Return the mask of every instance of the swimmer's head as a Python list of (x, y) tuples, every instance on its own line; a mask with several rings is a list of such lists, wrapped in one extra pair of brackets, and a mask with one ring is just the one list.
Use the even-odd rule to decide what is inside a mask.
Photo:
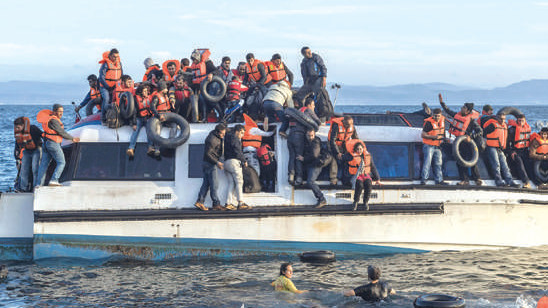
[(380, 279), (381, 273), (381, 269), (373, 265), (369, 265), (368, 268), (368, 276), (371, 281), (374, 281)]

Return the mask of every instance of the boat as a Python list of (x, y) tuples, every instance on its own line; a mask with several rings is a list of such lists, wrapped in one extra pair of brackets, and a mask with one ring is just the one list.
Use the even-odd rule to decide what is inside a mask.
[[(102, 126), (96, 115), (83, 119), (69, 129), (69, 133), (81, 139), (79, 143), (62, 141), (67, 163), (61, 179), (62, 187), (39, 187), (32, 193), (1, 193), (0, 203), (0, 259), (39, 259), (55, 257), (70, 257), (95, 259), (118, 257), (151, 260), (206, 256), (233, 257), (253, 255), (279, 255), (296, 254), (303, 251), (328, 250), (335, 252), (339, 257), (448, 250), (490, 249), (547, 245), (548, 223), (548, 191), (543, 190), (497, 187), (480, 160), (479, 166), (485, 184), (481, 186), (456, 186), (457, 176), (455, 161), (445, 160), (444, 170), (451, 185), (419, 185), (422, 150), (421, 134), (422, 118), (412, 114), (391, 113), (387, 114), (352, 114), (358, 134), (365, 141), (381, 175), (383, 185), (373, 187), (369, 211), (352, 211), (352, 191), (349, 187), (328, 184), (326, 176), (320, 176), (320, 186), (329, 204), (321, 209), (313, 208), (316, 202), (311, 191), (304, 186), (289, 186), (287, 172), (288, 158), (287, 141), (278, 134), (264, 139), (275, 152), (278, 165), (274, 192), (245, 193), (245, 200), (254, 209), (242, 211), (199, 211), (193, 205), (202, 182), (201, 164), (205, 138), (216, 124), (190, 124), (190, 137), (187, 142), (173, 150), (165, 150), (159, 159), (147, 156), (145, 133), (140, 133), (134, 159), (130, 160), (125, 154), (132, 130), (129, 126), (113, 129)], [(221, 171), (220, 197), (223, 202), (227, 191), (225, 173)], [(322, 125), (317, 134), (323, 141), (327, 140), (329, 125)], [(279, 124), (271, 124), (267, 129), (273, 131), (279, 130)], [(160, 134), (167, 137), (168, 131), (165, 127)], [(210, 206), (209, 196), (205, 205)]]

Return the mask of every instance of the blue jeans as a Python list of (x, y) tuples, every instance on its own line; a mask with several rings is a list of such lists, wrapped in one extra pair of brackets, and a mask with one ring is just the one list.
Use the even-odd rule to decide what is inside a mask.
[[(141, 118), (137, 117), (136, 129), (132, 134), (130, 138), (130, 142), (129, 149), (135, 149), (135, 147), (138, 137), (139, 133), (142, 128), (145, 128), (145, 133), (146, 131), (147, 118)], [(149, 147), (153, 145), (147, 134), (147, 139), (148, 145)]]
[(197, 202), (204, 203), (208, 190), (210, 190), (210, 196), (212, 200), (213, 205), (220, 205), (220, 201), (218, 195), (219, 181), (217, 169), (217, 166), (211, 164), (207, 162), (203, 162), (202, 166), (203, 172), (203, 180), (202, 185), (200, 189), (198, 197)]
[(307, 170), (307, 185), (312, 191), (316, 199), (319, 201), (325, 200), (324, 196), (316, 182), (316, 180), (320, 174), (323, 168), (314, 166), (309, 166)]
[(20, 189), (24, 191), (32, 191), (29, 181), (29, 176), (32, 175), (33, 185), (37, 185), (36, 184), (38, 177), (38, 172), (42, 151), (42, 147), (37, 147), (36, 149), (32, 150), (25, 149), (23, 152), (23, 156), (21, 164), (20, 175)]
[(107, 119), (105, 117), (107, 108), (109, 106), (110, 102), (110, 97), (109, 90), (103, 87), (100, 87), (100, 93), (102, 98), (101, 115), (101, 120), (104, 121)]
[(498, 183), (502, 182), (502, 178), (504, 178), (505, 182), (510, 185), (513, 184), (512, 176), (509, 168), (507, 164), (506, 158), (502, 150), (498, 148), (492, 147), (487, 147), (486, 150), (490, 163), (491, 167), (493, 171), (496, 182)]
[(292, 174), (295, 175), (295, 178), (302, 178), (302, 171), (303, 165), (302, 161), (296, 159), (297, 155), (303, 156), (304, 148), (305, 137), (303, 132), (292, 130), (288, 138), (289, 161), (288, 164), (288, 174)]
[(432, 161), (433, 159), (433, 166), (432, 166), (435, 182), (439, 183), (443, 181), (442, 166), (442, 152), (440, 148), (432, 145), (423, 144), (423, 156), (424, 154), (423, 165), (421, 175), (421, 179), (424, 181), (428, 180), (429, 176), (429, 173)]
[(44, 185), (45, 177), (49, 164), (53, 158), (56, 163), (56, 167), (51, 177), (51, 181), (58, 181), (64, 169), (65, 165), (65, 159), (63, 151), (60, 143), (57, 143), (48, 139), (44, 142), (43, 149), (42, 158), (39, 169), (38, 174), (38, 179), (34, 186), (40, 185)]

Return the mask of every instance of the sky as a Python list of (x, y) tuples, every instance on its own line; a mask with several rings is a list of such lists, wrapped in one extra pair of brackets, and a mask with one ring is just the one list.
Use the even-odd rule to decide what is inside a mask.
[(124, 72), (140, 81), (144, 72), (143, 59), (150, 56), (157, 62), (188, 57), (194, 48), (211, 48), (213, 62), (218, 65), (222, 56), (229, 55), (234, 63), (245, 60), (247, 52), (253, 52), (258, 60), (269, 60), (274, 53), (280, 53), (285, 63), (300, 80), (301, 46), (308, 46), (323, 58), (328, 68), (328, 81), (349, 85), (367, 85), (380, 86), (415, 83), (444, 82), (458, 85), (488, 88), (503, 86), (523, 80), (548, 78), (548, 1), (470, 1), (466, 0), (450, 1), (390, 0), (338, 1), (179, 1), (103, 0), (85, 1), (14, 1), (0, 0), (0, 25), (3, 31), (0, 40), (0, 81), (26, 80), (85, 83), (87, 75), (98, 72), (101, 53), (114, 47), (120, 51)]

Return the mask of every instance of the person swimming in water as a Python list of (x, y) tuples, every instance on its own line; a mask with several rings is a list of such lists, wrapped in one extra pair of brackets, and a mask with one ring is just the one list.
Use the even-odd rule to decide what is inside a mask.
[(390, 295), (396, 294), (396, 291), (390, 287), (388, 283), (384, 281), (380, 281), (381, 272), (380, 268), (370, 265), (368, 267), (368, 276), (371, 281), (370, 283), (360, 286), (354, 289), (345, 291), (343, 296), (358, 296), (362, 297), (365, 301), (378, 301), (386, 299)]
[(293, 272), (291, 263), (282, 263), (280, 270), (280, 276), (274, 281), (270, 284), (274, 287), (275, 291), (287, 291), (299, 294), (309, 292), (305, 290), (298, 290), (290, 279), (291, 279)]

